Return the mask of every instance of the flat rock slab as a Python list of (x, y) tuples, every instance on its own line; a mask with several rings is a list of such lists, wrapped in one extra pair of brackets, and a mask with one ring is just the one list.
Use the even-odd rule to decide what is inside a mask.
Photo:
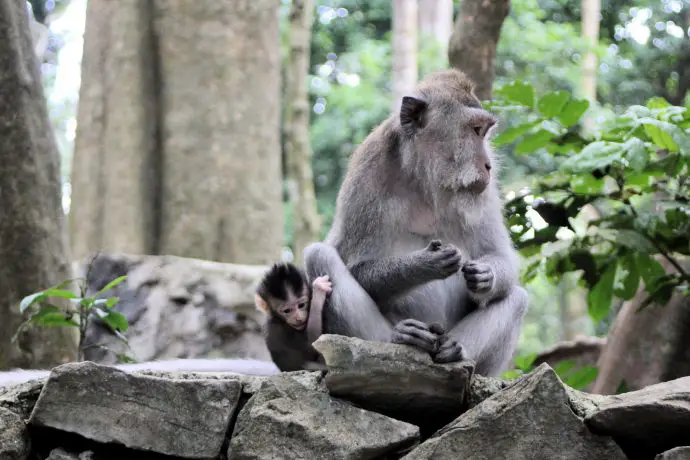
[(24, 422), (20, 416), (7, 409), (0, 407), (0, 459), (5, 460), (24, 460), (28, 458), (29, 452), (29, 440), (28, 431)]
[(219, 455), (241, 393), (241, 383), (237, 380), (175, 380), (129, 374), (115, 368), (86, 362), (66, 364), (53, 369), (33, 410), (30, 420), (31, 424), (75, 433), (95, 441), (119, 443), (131, 448), (194, 459), (214, 458)]
[(285, 374), (267, 379), (239, 413), (227, 454), (229, 460), (249, 459), (260, 460), (292, 460), (341, 459), (358, 460), (377, 459), (409, 448), (417, 442), (419, 435), (418, 427), (379, 414), (355, 407), (324, 392), (309, 389)]
[(634, 458), (651, 458), (655, 455), (675, 447), (687, 445), (690, 440), (690, 376), (649, 386), (633, 392), (609, 396), (599, 404), (598, 410), (594, 411), (586, 417), (585, 421), (593, 431), (612, 436), (625, 448), (628, 455)]
[(452, 420), (460, 414), (466, 405), (465, 397), (475, 366), (470, 361), (445, 364), (434, 364), (429, 354), (410, 346), (362, 340), (357, 338), (326, 334), (321, 336), (313, 345), (323, 356), (328, 368), (324, 383), (331, 395), (344, 398), (368, 409), (423, 426), (437, 422), (439, 428)]
[(622, 460), (627, 457), (610, 437), (600, 436), (589, 432), (581, 419), (574, 414), (569, 405), (569, 401), (565, 388), (553, 370), (547, 364), (543, 364), (534, 371), (500, 392), (496, 393), (465, 413), (408, 454), (403, 458), (407, 460), (431, 459), (438, 460), (450, 459), (477, 460), (510, 460), (519, 459), (542, 460)]
[(690, 460), (690, 446), (682, 446), (667, 451), (660, 454), (655, 457), (655, 460)]

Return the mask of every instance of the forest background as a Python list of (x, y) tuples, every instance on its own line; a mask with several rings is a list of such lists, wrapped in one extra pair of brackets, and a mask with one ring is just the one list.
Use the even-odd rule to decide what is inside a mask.
[(477, 93), (501, 118), (501, 132), (494, 143), (502, 158), (501, 181), (508, 225), (523, 258), (523, 280), (531, 295), (530, 309), (521, 332), (515, 375), (530, 368), (539, 352), (568, 340), (555, 351), (576, 356), (578, 347), (607, 347), (595, 364), (574, 369), (569, 360), (558, 370), (579, 387), (595, 381), (599, 391), (624, 391), (627, 386), (690, 374), (690, 319), (686, 257), (690, 251), (689, 165), (690, 1), (556, 0), (330, 0), (142, 1), (30, 0), (36, 23), (31, 24), (50, 121), (60, 157), (61, 207), (66, 220), (52, 229), (51, 263), (41, 262), (46, 274), (20, 286), (6, 308), (16, 308), (16, 299), (59, 279), (66, 259), (82, 260), (96, 251), (175, 255), (242, 264), (261, 264), (282, 258), (300, 260), (300, 247), (325, 236), (333, 216), (335, 198), (352, 151), (426, 72), (454, 65), (477, 81)]

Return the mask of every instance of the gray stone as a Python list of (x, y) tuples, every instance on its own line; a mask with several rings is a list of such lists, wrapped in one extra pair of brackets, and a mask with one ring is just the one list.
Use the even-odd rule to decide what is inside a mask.
[(639, 458), (650, 457), (672, 448), (687, 444), (690, 437), (690, 376), (649, 386), (637, 391), (609, 396), (599, 404), (599, 408), (585, 418), (585, 422), (593, 431), (612, 436), (624, 447), (630, 456)]
[(476, 374), (473, 375), (466, 395), (467, 409), (471, 408), (479, 404), (486, 399), (510, 385), (510, 383), (497, 378), (487, 377)]
[(322, 354), (329, 369), (324, 380), (331, 395), (349, 400), (365, 408), (422, 426), (437, 424), (439, 428), (459, 415), (465, 407), (465, 396), (474, 369), (473, 362), (461, 362), (446, 364), (437, 364), (432, 361), (429, 354), (410, 346), (361, 340), (357, 338), (326, 334), (321, 336), (313, 345)]
[(79, 455), (71, 453), (61, 448), (54, 448), (49, 454), (46, 460), (79, 460)]
[(690, 460), (690, 446), (682, 446), (667, 451), (660, 454), (655, 457), (655, 460)]
[(581, 419), (572, 412), (566, 391), (554, 371), (545, 363), (531, 373), (521, 378), (510, 386), (488, 398), (458, 418), (404, 457), (408, 460), (425, 459), (441, 460), (446, 459), (486, 460), (515, 459), (546, 460), (621, 460), (627, 458), (611, 438), (594, 434), (588, 431)]
[(45, 383), (46, 379), (33, 380), (2, 389), (0, 389), (0, 406), (8, 409), (17, 414), (24, 420), (28, 419)]
[(4, 408), (0, 408), (0, 460), (23, 460), (28, 458), (29, 452), (29, 440), (28, 431), (25, 423), (20, 416), (9, 410)]
[(219, 455), (241, 393), (240, 381), (203, 379), (193, 380), (177, 380), (132, 375), (111, 367), (85, 362), (67, 364), (54, 368), (37, 402), (30, 419), (31, 424), (72, 432), (96, 441), (120, 443), (128, 447), (186, 458), (213, 458)]
[(242, 459), (269, 460), (311, 460), (323, 458), (361, 460), (380, 458), (408, 449), (416, 443), (419, 436), (419, 430), (416, 426), (356, 407), (322, 392), (310, 390), (286, 374), (268, 378), (240, 412), (233, 433), (228, 451), (228, 460)]

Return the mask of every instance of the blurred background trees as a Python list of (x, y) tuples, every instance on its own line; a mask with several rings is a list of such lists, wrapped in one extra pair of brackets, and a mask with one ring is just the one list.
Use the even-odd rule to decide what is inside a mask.
[[(63, 208), (68, 215), (73, 256), (80, 259), (96, 250), (172, 254), (236, 263), (258, 263), (296, 256), (306, 240), (323, 238), (331, 223), (336, 195), (351, 153), (409, 87), (428, 72), (453, 64), (476, 78), (479, 93), (502, 118), (502, 130), (496, 142), (502, 158), (501, 178), (514, 238), (524, 257), (524, 280), (533, 300), (520, 337), (518, 367), (523, 369), (554, 356), (565, 359), (559, 370), (600, 391), (613, 392), (690, 372), (690, 332), (683, 329), (688, 310), (685, 258), (689, 252), (687, 106), (690, 81), (690, 4), (680, 0), (518, 0), (493, 2), (438, 0), (251, 0), (231, 2), (137, 1), (31, 0), (36, 20), (49, 28), (39, 54), (50, 117), (62, 160)], [(561, 341), (571, 341), (570, 346), (536, 355)], [(600, 337), (594, 341), (571, 342), (582, 335)], [(581, 360), (582, 350), (604, 350)], [(651, 305), (636, 314), (651, 294)]]

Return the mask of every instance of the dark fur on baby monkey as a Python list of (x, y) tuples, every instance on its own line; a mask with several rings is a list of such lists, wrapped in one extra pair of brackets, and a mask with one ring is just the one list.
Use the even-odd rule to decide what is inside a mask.
[(283, 371), (310, 370), (318, 370), (325, 369), (324, 360), (311, 344), (322, 334), (322, 324), (323, 308), (332, 287), (328, 276), (316, 277), (310, 286), (304, 271), (289, 263), (276, 263), (269, 269), (260, 282), (255, 295), (255, 306), (267, 315), (265, 330), (265, 336), (267, 347), (275, 364)]

